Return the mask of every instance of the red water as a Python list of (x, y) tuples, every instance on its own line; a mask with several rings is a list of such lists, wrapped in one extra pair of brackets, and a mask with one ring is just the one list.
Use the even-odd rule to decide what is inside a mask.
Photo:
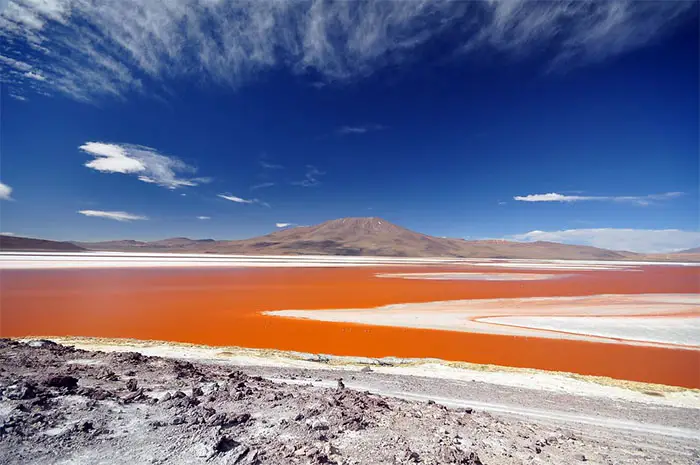
[(374, 273), (405, 272), (465, 271), (467, 268), (427, 267), (335, 268), (177, 269), (27, 270), (4, 270), (0, 276), (0, 335), (7, 337), (38, 335), (150, 339), (204, 344), (267, 348), (342, 355), (424, 357), (561, 371), (700, 388), (700, 351), (564, 340), (476, 334), (460, 332), (383, 327), (298, 320), (261, 315), (259, 311), (289, 309), (367, 308), (388, 304), (460, 299), (653, 293), (700, 293), (700, 283), (697, 268), (655, 266), (643, 268), (642, 272), (622, 271), (577, 272), (575, 277), (536, 281), (448, 281), (375, 278)]

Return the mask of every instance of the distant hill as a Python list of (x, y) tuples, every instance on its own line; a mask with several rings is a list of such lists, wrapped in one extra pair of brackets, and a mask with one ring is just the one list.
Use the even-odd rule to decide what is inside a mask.
[(133, 252), (169, 252), (222, 254), (335, 255), (414, 257), (496, 258), (537, 259), (622, 260), (700, 261), (700, 254), (694, 249), (668, 254), (640, 254), (623, 251), (613, 251), (589, 246), (573, 245), (550, 242), (518, 242), (503, 240), (472, 240), (434, 237), (416, 232), (375, 217), (335, 219), (317, 225), (283, 229), (263, 236), (233, 241), (179, 237), (153, 241), (122, 240), (97, 242), (59, 242), (10, 236), (1, 236), (0, 247), (5, 250), (95, 250)]
[(676, 254), (700, 254), (700, 247), (694, 247), (696, 248), (692, 248), (674, 252)]
[(230, 241), (196, 240), (185, 238), (174, 238), (151, 242), (117, 241), (94, 243), (77, 243), (81, 246), (94, 250), (172, 251), (177, 252), (246, 254), (312, 254), (335, 255), (427, 257), (521, 258), (556, 259), (582, 259), (619, 260), (640, 257), (639, 254), (606, 250), (593, 247), (545, 242), (524, 243), (500, 240), (467, 241), (462, 239), (440, 238), (415, 232), (376, 217), (333, 219), (314, 226), (296, 227), (273, 232), (267, 235), (249, 239)]
[(7, 251), (63, 251), (70, 252), (83, 251), (86, 249), (69, 242), (63, 242), (40, 239), (31, 238), (16, 236), (0, 235), (0, 250)]

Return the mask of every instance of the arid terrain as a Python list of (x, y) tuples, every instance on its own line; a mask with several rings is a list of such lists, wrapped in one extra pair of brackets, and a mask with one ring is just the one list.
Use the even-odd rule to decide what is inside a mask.
[[(436, 237), (412, 231), (379, 218), (343, 218), (329, 221), (313, 226), (301, 226), (280, 230), (264, 236), (239, 240), (192, 239), (182, 237), (146, 242), (129, 239), (98, 242), (51, 243), (52, 241), (6, 236), (0, 237), (0, 250), (72, 250), (82, 250), (136, 252), (163, 252), (254, 255), (261, 254), (294, 255), (305, 254), (314, 255), (424, 257), (453, 257), (531, 259), (655, 260), (672, 261), (679, 259), (673, 254), (642, 254), (624, 251), (612, 251), (589, 246), (562, 244), (551, 242), (532, 242), (528, 243), (500, 240), (468, 240)], [(681, 254), (684, 261), (700, 261), (700, 254), (691, 250)]]
[[(138, 464), (142, 463), (215, 464), (536, 464), (694, 464), (700, 459), (697, 393), (650, 391), (646, 393), (572, 380), (566, 383), (579, 388), (556, 392), (532, 382), (530, 388), (417, 376), (390, 375), (380, 372), (392, 363), (357, 365), (340, 370), (317, 362), (307, 362), (302, 369), (273, 363), (262, 366), (215, 360), (201, 361), (145, 356), (139, 353), (86, 351), (41, 340), (22, 342), (0, 339), (0, 462), (6, 464)], [(587, 394), (585, 390), (620, 393), (618, 397)]]

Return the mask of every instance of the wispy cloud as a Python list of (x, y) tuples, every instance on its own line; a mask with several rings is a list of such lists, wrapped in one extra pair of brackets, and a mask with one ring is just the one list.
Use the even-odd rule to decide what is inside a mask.
[(14, 93), (9, 93), (10, 97), (16, 100), (21, 101), (26, 101), (29, 100), (25, 97), (21, 95)]
[(273, 186), (276, 184), (273, 182), (262, 182), (264, 183), (257, 184), (250, 187), (250, 190), (255, 190), (259, 189), (268, 188)]
[(535, 241), (547, 241), (571, 244), (588, 245), (596, 247), (614, 250), (623, 250), (644, 253), (661, 253), (677, 251), (700, 246), (700, 232), (671, 229), (660, 230), (638, 229), (596, 228), (592, 229), (574, 229), (555, 231), (541, 231), (537, 230), (522, 234), (509, 237), (511, 239), (530, 242)]
[(12, 200), (11, 194), (13, 189), (10, 186), (0, 182), (0, 200)]
[(11, 232), (0, 232), (0, 235), (9, 236), (15, 236), (15, 233)]
[(385, 126), (378, 124), (367, 124), (369, 125), (347, 126), (343, 126), (337, 129), (336, 133), (339, 135), (362, 134), (369, 132), (382, 130), (387, 128)]
[(209, 220), (212, 218), (208, 216), (197, 216), (197, 219), (202, 220)]
[(292, 226), (294, 226), (294, 223), (277, 223), (274, 225), (278, 228), (286, 228)]
[(306, 187), (312, 187), (316, 186), (320, 184), (320, 177), (327, 173), (321, 171), (313, 165), (307, 165), (307, 169), (304, 180), (299, 181), (295, 181), (290, 184)]
[(133, 214), (121, 211), (111, 211), (89, 210), (81, 210), (77, 212), (86, 216), (104, 218), (119, 221), (125, 222), (137, 220), (148, 220), (148, 217), (140, 215)]
[[(120, 98), (131, 92), (144, 92), (172, 78), (199, 78), (233, 88), (270, 69), (285, 67), (296, 73), (319, 76), (318, 83), (344, 81), (372, 74), (375, 70), (414, 59), (417, 49), (429, 41), (449, 36), (445, 55), (458, 60), (493, 49), (516, 59), (547, 51), (549, 68), (571, 67), (599, 61), (641, 47), (661, 36), (678, 23), (678, 19), (694, 9), (695, 1), (647, 1), (627, 0), (592, 2), (573, 0), (542, 2), (522, 0), (475, 2), (423, 1), (335, 1), (315, 0), (290, 2), (185, 0), (155, 1), (131, 0), (11, 0), (0, 18), (0, 77), (12, 87), (28, 86), (36, 90), (58, 92), (83, 101), (108, 96)], [(25, 75), (28, 71), (47, 78), (40, 82)]]
[(260, 160), (259, 163), (262, 168), (267, 169), (283, 169), (284, 167), (283, 165), (271, 163), (267, 162), (263, 160)]
[(667, 192), (667, 193), (638, 196), (594, 196), (572, 195), (566, 195), (557, 193), (533, 194), (522, 196), (516, 196), (512, 198), (517, 201), (528, 202), (554, 202), (567, 203), (591, 201), (600, 201), (624, 203), (629, 203), (641, 206), (646, 206), (650, 205), (656, 201), (664, 201), (674, 199), (685, 195), (681, 192)]
[(111, 173), (132, 174), (137, 176), (140, 181), (154, 184), (171, 189), (194, 186), (212, 181), (210, 178), (200, 177), (180, 177), (181, 174), (194, 174), (198, 170), (174, 157), (162, 154), (153, 148), (131, 144), (95, 142), (87, 142), (78, 148), (84, 152), (96, 158), (85, 163), (86, 167), (102, 172)]
[(31, 71), (27, 71), (29, 72), (24, 73), (24, 76), (30, 79), (33, 79), (39, 81), (46, 81), (46, 77), (45, 77), (41, 74), (37, 72)]
[(237, 203), (246, 204), (258, 204), (263, 206), (270, 207), (269, 204), (256, 198), (254, 199), (246, 199), (229, 194), (218, 194), (217, 196), (226, 200)]

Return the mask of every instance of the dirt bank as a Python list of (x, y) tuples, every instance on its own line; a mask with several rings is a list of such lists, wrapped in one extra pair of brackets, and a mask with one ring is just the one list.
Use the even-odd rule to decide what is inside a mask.
[[(630, 402), (572, 401), (572, 396), (542, 392), (536, 400), (530, 391), (520, 395), (540, 404), (538, 408), (525, 407), (511, 413), (505, 402), (501, 413), (494, 413), (493, 403), (454, 402), (484, 387), (419, 377), (393, 377), (373, 372), (371, 368), (342, 374), (345, 380), (338, 382), (339, 371), (195, 363), (147, 356), (132, 352), (110, 353), (85, 351), (48, 342), (0, 340), (0, 463), (83, 464), (145, 463), (318, 464), (430, 463), (435, 464), (614, 463), (653, 463), (688, 464), (697, 462), (697, 410), (649, 406)], [(494, 400), (504, 401), (504, 394), (517, 404), (518, 389), (495, 392)], [(355, 389), (355, 385), (388, 392), (394, 396), (380, 396)], [(617, 411), (627, 415), (647, 415), (647, 420), (609, 417)], [(599, 418), (598, 425), (579, 421), (584, 417)], [(569, 413), (554, 415), (556, 408)], [(639, 430), (629, 425), (647, 424)]]

